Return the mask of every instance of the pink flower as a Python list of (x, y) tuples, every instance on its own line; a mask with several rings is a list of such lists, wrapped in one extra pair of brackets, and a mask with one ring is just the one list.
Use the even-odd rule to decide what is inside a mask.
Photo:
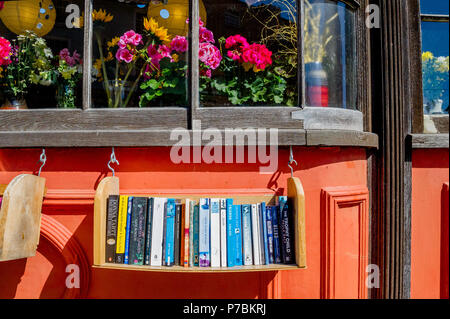
[(0, 37), (0, 67), (1, 65), (5, 66), (10, 64), (11, 62), (11, 58), (12, 52), (11, 43), (6, 39), (2, 37)]
[(116, 54), (116, 59), (120, 61), (126, 61), (124, 62), (129, 63), (133, 60), (133, 56), (131, 53), (128, 49), (119, 49)]
[(136, 46), (142, 43), (142, 36), (134, 31), (133, 30), (129, 30), (131, 31), (127, 31), (122, 37), (121, 35), (118, 45), (120, 49), (125, 49), (128, 44), (130, 44), (134, 46)]
[(183, 53), (187, 51), (188, 47), (188, 43), (186, 38), (183, 36), (177, 36), (179, 35), (175, 36), (170, 45), (171, 48), (175, 51), (179, 53)]
[(72, 56), (70, 56), (70, 51), (66, 48), (65, 48), (61, 50), (59, 54), (60, 59), (65, 61), (65, 62), (71, 66), (73, 66), (80, 62), (80, 56), (75, 49)]
[(206, 28), (204, 27), (200, 27), (199, 35), (200, 39), (200, 42), (204, 42), (215, 43), (214, 36), (212, 32)]
[(244, 48), (245, 47), (249, 46), (249, 44), (246, 38), (240, 35), (233, 35), (235, 36), (231, 36), (226, 39), (225, 47), (226, 49), (230, 49), (236, 47)]
[(160, 54), (159, 49), (157, 45), (149, 45), (148, 49), (147, 47), (147, 52), (150, 59), (151, 57), (151, 65), (157, 68), (158, 70), (160, 67), (160, 62), (163, 57), (161, 53)]
[(158, 52), (161, 54), (162, 58), (169, 57), (169, 58), (173, 57), (171, 55), (171, 50), (165, 45), (160, 45), (158, 49)]
[(212, 74), (212, 70), (210, 69), (201, 69), (200, 71), (200, 75), (203, 76), (211, 78)]
[(213, 69), (215, 69), (219, 66), (221, 61), (222, 61), (222, 57), (219, 49), (210, 43), (206, 42), (202, 43), (200, 43), (199, 53), (199, 57), (200, 61), (204, 63), (208, 66)]
[(247, 63), (252, 64), (259, 70), (264, 70), (267, 66), (272, 64), (272, 53), (265, 45), (257, 44), (256, 43), (243, 48), (242, 58), (243, 62)]

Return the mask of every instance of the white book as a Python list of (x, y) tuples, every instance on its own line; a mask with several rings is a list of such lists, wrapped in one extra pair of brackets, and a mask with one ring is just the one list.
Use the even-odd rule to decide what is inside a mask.
[(167, 198), (154, 198), (153, 218), (152, 223), (152, 228), (151, 263), (150, 261), (151, 266), (162, 266), (162, 252), (163, 232), (164, 212), (164, 208)]
[(211, 263), (210, 264), (211, 259), (210, 248), (210, 199), (206, 198), (201, 198), (199, 205), (199, 267), (210, 267)]
[(226, 203), (226, 199), (220, 199), (220, 242), (221, 262), (221, 266), (223, 267), (227, 267), (227, 216), (226, 214), (227, 210)]
[(253, 257), (254, 265), (261, 265), (260, 257), (259, 236), (259, 223), (258, 212), (258, 208), (256, 204), (252, 204), (254, 205), (251, 205), (252, 234), (253, 250)]
[(221, 255), (220, 254), (220, 199), (211, 199), (210, 211), (211, 215), (210, 219), (211, 223), (211, 239), (210, 237), (211, 243), (211, 267), (220, 267), (221, 262), (220, 259)]

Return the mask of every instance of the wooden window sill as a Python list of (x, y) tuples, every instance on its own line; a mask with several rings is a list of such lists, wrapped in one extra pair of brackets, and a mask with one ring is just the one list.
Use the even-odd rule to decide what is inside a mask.
[(449, 134), (411, 134), (412, 146), (413, 149), (436, 149), (449, 148)]

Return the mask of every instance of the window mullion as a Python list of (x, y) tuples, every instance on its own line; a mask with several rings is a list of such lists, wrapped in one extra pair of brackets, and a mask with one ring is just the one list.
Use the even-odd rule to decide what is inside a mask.
[(92, 43), (93, 25), (92, 16), (93, 0), (85, 0), (84, 15), (84, 30), (83, 67), (83, 109), (91, 109), (91, 103), (92, 99), (91, 88), (92, 56)]
[(189, 3), (189, 75), (190, 73), (189, 82), (189, 96), (188, 127), (193, 128), (193, 122), (196, 118), (200, 107), (200, 99), (199, 82), (200, 78), (199, 67), (199, 20), (200, 16), (199, 11), (199, 0), (190, 0)]
[(297, 39), (298, 39), (297, 43), (298, 63), (297, 71), (298, 81), (297, 80), (298, 86), (298, 104), (302, 109), (305, 105), (305, 87), (304, 64), (303, 43), (304, 21), (304, 0), (297, 0), (297, 22), (296, 20), (297, 26)]

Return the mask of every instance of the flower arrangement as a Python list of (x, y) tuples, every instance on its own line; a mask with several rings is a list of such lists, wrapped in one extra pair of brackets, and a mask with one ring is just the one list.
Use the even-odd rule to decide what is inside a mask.
[(264, 44), (256, 43), (249, 44), (246, 38), (240, 35), (234, 35), (227, 38), (222, 38), (219, 40), (223, 53), (225, 57), (219, 68), (220, 74), (209, 81), (211, 88), (220, 94), (226, 96), (232, 105), (237, 105), (257, 103), (263, 102), (279, 104), (283, 102), (286, 88), (286, 80), (281, 76), (272, 71), (271, 67), (273, 63), (272, 57), (272, 53)]
[(57, 58), (56, 64), (57, 82), (57, 93), (56, 97), (57, 101), (57, 107), (62, 108), (75, 108), (75, 99), (76, 101), (75, 91), (77, 84), (82, 78), (82, 71), (81, 56), (75, 50), (71, 56), (69, 49), (65, 48), (66, 49), (61, 50)]
[[(167, 44), (162, 41), (168, 39), (156, 36), (156, 31), (158, 27), (156, 22), (151, 18), (149, 24), (153, 26), (149, 30), (149, 35), (153, 40), (147, 49), (147, 54), (149, 63), (145, 71), (145, 82), (140, 85), (143, 92), (141, 96), (139, 106), (147, 106), (151, 102), (163, 96), (166, 103), (175, 103), (185, 105), (187, 104), (186, 81), (187, 64), (186, 53), (188, 49), (188, 40), (183, 36), (177, 35)], [(213, 33), (205, 27), (203, 22), (200, 19), (200, 24), (199, 39), (200, 37), (199, 51), (200, 73), (203, 78), (211, 78), (212, 72), (218, 68), (222, 60), (222, 56), (220, 50), (214, 45), (215, 41)], [(190, 23), (187, 19), (186, 23)]]
[(23, 35), (20, 35), (15, 39), (10, 42), (8, 40), (1, 38), (0, 43), (0, 59), (2, 68), (0, 79), (0, 84), (4, 87), (4, 91), (8, 100), (24, 100), (30, 86), (34, 84), (48, 86), (54, 83), (55, 79), (55, 75), (52, 64), (53, 55), (51, 50), (47, 45), (45, 40), (32, 32), (28, 31)]
[(449, 102), (449, 57), (443, 57), (445, 56), (438, 57), (434, 56), (432, 52), (427, 51), (422, 54), (423, 82), (425, 109), (426, 113), (441, 113), (448, 108)]

